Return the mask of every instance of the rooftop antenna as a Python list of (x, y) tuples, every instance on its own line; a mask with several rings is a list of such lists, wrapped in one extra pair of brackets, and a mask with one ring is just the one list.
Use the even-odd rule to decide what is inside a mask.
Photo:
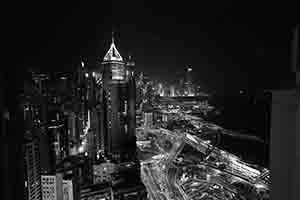
[(114, 30), (112, 28), (112, 43), (114, 43)]

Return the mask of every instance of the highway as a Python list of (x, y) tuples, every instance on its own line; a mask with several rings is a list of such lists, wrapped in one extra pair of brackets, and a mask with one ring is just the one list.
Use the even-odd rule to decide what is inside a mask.
[[(249, 185), (260, 182), (262, 178), (262, 174), (258, 169), (254, 169), (245, 164), (244, 166), (242, 161), (237, 161), (239, 158), (224, 151), (214, 147), (198, 138), (187, 133), (178, 133), (163, 129), (147, 129), (148, 133), (157, 135), (154, 140), (159, 140), (152, 142), (152, 147), (156, 150), (151, 152), (156, 154), (140, 162), (142, 165), (141, 173), (145, 184), (149, 192), (153, 199), (175, 199), (186, 200), (195, 198), (200, 199), (233, 199), (237, 196), (238, 192), (234, 187), (234, 182), (240, 182), (243, 184)], [(215, 161), (203, 160), (199, 160), (198, 165), (188, 165), (188, 168), (200, 168), (209, 169), (212, 177), (210, 180), (204, 180), (190, 177), (186, 183), (182, 184), (178, 182), (179, 177), (177, 173), (173, 168), (175, 159), (181, 152), (185, 145), (189, 145), (193, 147), (204, 154), (210, 149), (212, 150), (210, 156), (215, 158)], [(226, 163), (225, 168), (221, 170), (218, 166), (219, 162)], [(166, 148), (163, 144), (168, 141), (172, 144), (172, 148)], [(224, 176), (232, 178), (225, 179), (217, 174), (225, 174)], [(215, 188), (222, 188), (222, 192), (217, 192)], [(268, 170), (265, 170), (264, 174), (268, 174)], [(219, 198), (215, 196), (215, 193), (219, 194)], [(139, 150), (143, 153), (143, 147)], [(149, 146), (145, 149), (152, 149)], [(171, 168), (174, 171), (170, 172)], [(263, 185), (267, 188), (266, 184)]]
[[(171, 114), (172, 118), (179, 124), (184, 120), (184, 125), (175, 131), (165, 129), (163, 124), (156, 124), (156, 128), (140, 127), (137, 130), (138, 149), (140, 154), (144, 153), (148, 155), (140, 159), (141, 165), (141, 173), (142, 179), (150, 195), (153, 200), (160, 199), (177, 200), (206, 199), (235, 200), (246, 199), (246, 195), (252, 196), (259, 200), (266, 199), (269, 188), (269, 170), (243, 162), (240, 158), (226, 151), (212, 145), (210, 141), (202, 139), (203, 135), (216, 133), (225, 134), (236, 137), (245, 137), (234, 132), (225, 129), (182, 111), (168, 110), (161, 105), (160, 108), (164, 114)], [(247, 139), (259, 141), (259, 138), (252, 136), (247, 136)]]

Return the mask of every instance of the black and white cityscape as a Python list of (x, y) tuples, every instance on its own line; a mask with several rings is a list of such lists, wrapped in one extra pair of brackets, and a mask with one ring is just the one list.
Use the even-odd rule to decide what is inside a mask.
[[(124, 3), (111, 5), (113, 10), (110, 15), (95, 13), (106, 9), (89, 5), (70, 5), (73, 9), (63, 23), (57, 23), (67, 5), (57, 10), (56, 18), (45, 17), (56, 11), (50, 6), (41, 19), (46, 22), (40, 25), (30, 22), (27, 28), (36, 27), (27, 33), (30, 40), (21, 44), (28, 44), (37, 38), (27, 50), (21, 46), (24, 58), (14, 69), (16, 73), (5, 71), (1, 77), (1, 152), (4, 157), (1, 166), (4, 199), (44, 200), (241, 200), (271, 200), (296, 199), (298, 182), (296, 169), (292, 165), (295, 156), (299, 160), (299, 141), (294, 134), (295, 126), (292, 119), (298, 111), (295, 89), (295, 74), (299, 65), (299, 26), (287, 27), (285, 32), (279, 28), (277, 22), (265, 27), (261, 12), (257, 12), (257, 18), (248, 18), (239, 11), (235, 11), (233, 1), (222, 3), (213, 12), (214, 3), (200, 3), (201, 9), (187, 7), (160, 5), (164, 8), (157, 8), (158, 4), (131, 5)], [(56, 36), (43, 34), (43, 31), (56, 30)], [(38, 30), (42, 36), (29, 36)], [(171, 10), (160, 16), (166, 6)], [(213, 20), (223, 18), (223, 25)], [(43, 41), (47, 41), (48, 45), (37, 47)], [(291, 148), (296, 140), (296, 154)], [(147, 6), (151, 7), (152, 15), (148, 13)], [(245, 22), (238, 23), (238, 15)], [(222, 37), (216, 33), (224, 30)], [(249, 41), (240, 43), (242, 37)], [(97, 17), (103, 17), (97, 24)], [(94, 34), (102, 35), (95, 39)], [(28, 15), (27, 20), (35, 17)], [(267, 70), (274, 69), (274, 74)], [(195, 14), (196, 10), (203, 14)], [(284, 63), (283, 67), (275, 70)], [(152, 28), (153, 32), (146, 31)], [(269, 37), (270, 32), (275, 34)]]

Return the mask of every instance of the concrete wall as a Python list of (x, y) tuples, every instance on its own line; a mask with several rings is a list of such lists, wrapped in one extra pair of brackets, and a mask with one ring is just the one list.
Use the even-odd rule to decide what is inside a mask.
[[(299, 178), (295, 178), (296, 174), (300, 174), (295, 170), (296, 142), (296, 121), (295, 119), (297, 107), (296, 90), (290, 90), (286, 91), (272, 91), (272, 103), (271, 126), (271, 167), (271, 199), (274, 200), (292, 199), (292, 195), (294, 192), (295, 184), (298, 179)], [(299, 140), (298, 145), (299, 147)]]
[(294, 200), (298, 199), (300, 195), (299, 196), (300, 180), (300, 171), (299, 173), (300, 165), (300, 137), (299, 133), (300, 127), (300, 108), (299, 104), (300, 100), (300, 93), (298, 89), (297, 90), (297, 105), (296, 122), (296, 164), (294, 170), (294, 180), (293, 185), (294, 183), (293, 191), (293, 195), (292, 199)]

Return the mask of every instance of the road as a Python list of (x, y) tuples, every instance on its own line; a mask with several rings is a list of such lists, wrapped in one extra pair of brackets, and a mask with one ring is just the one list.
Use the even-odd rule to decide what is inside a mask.
[[(257, 169), (252, 168), (238, 159), (238, 157), (214, 147), (198, 138), (187, 133), (178, 133), (163, 129), (146, 129), (151, 135), (155, 134), (154, 141), (150, 147), (147, 147), (148, 151), (152, 147), (156, 150), (151, 152), (155, 155), (149, 157), (141, 162), (141, 170), (144, 183), (153, 199), (175, 199), (186, 200), (194, 198), (205, 199), (225, 199), (223, 198), (233, 199), (238, 193), (234, 187), (233, 183), (238, 182), (249, 185), (256, 183), (261, 181), (263, 173), (268, 173), (268, 169), (262, 172)], [(189, 165), (186, 167), (195, 169), (195, 167), (207, 169), (212, 176), (209, 180), (205, 180), (189, 177), (187, 182), (181, 185), (178, 181), (180, 178), (176, 170), (174, 170), (174, 161), (178, 156), (186, 144), (193, 147), (204, 154), (210, 149), (210, 156), (215, 158), (215, 161), (205, 160), (199, 160), (198, 165)], [(218, 166), (219, 162), (226, 163), (225, 168), (221, 170)], [(172, 145), (172, 148), (164, 146), (165, 141), (169, 141)], [(216, 198), (215, 193), (220, 196)], [(142, 146), (140, 151), (143, 152)]]

